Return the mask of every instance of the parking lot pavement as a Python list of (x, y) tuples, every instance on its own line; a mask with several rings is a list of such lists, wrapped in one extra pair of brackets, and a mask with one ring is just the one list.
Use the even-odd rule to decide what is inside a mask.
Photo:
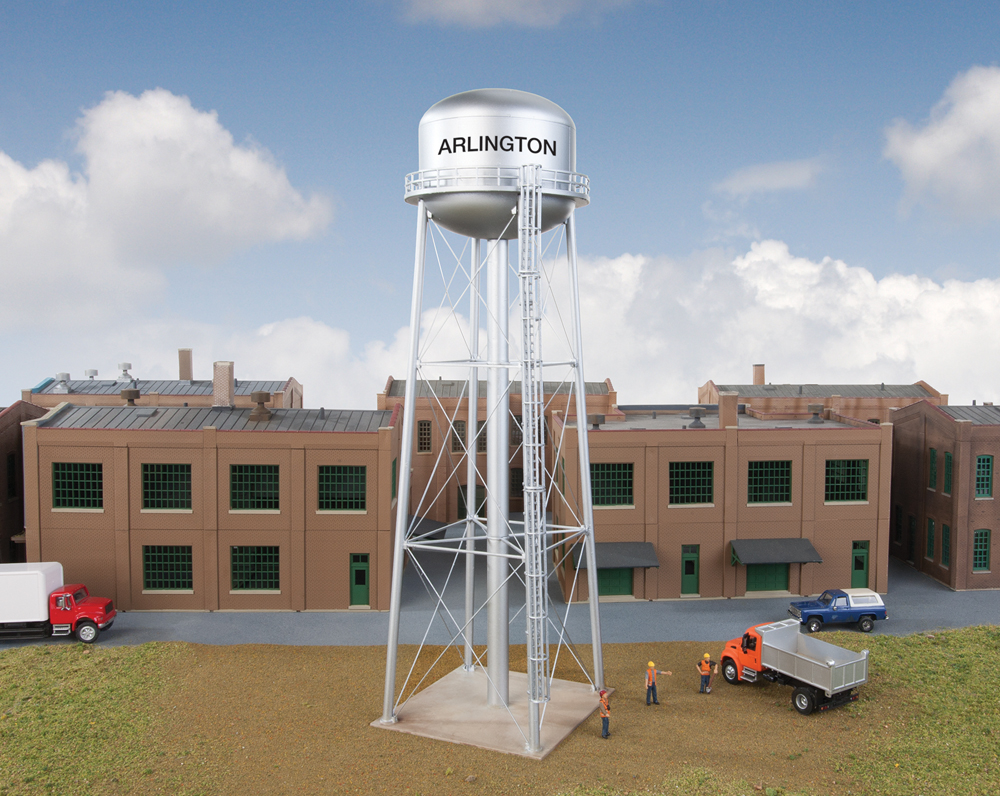
[[(103, 646), (135, 645), (151, 641), (184, 641), (207, 644), (346, 645), (386, 645), (389, 613), (361, 610), (326, 612), (121, 612), (112, 627), (99, 640)], [(787, 618), (787, 607), (793, 597), (604, 602), (600, 606), (602, 637), (605, 643), (688, 641), (719, 642), (738, 636), (750, 625)], [(996, 624), (1000, 621), (1000, 590), (955, 592), (891, 557), (889, 561), (889, 593), (884, 597), (890, 618), (876, 623), (875, 633), (902, 635), (964, 626)], [(451, 635), (441, 614), (434, 615), (435, 603), (410, 567), (405, 578), (400, 643), (419, 644), (427, 632), (427, 643), (446, 643)], [(575, 643), (590, 643), (589, 611), (585, 603), (571, 606), (565, 629)], [(523, 624), (523, 592), (517, 582), (510, 586), (512, 627), (511, 644), (520, 641)], [(556, 625), (550, 632), (550, 641), (555, 642), (566, 605), (555, 601), (550, 616)], [(461, 614), (461, 582), (455, 583), (447, 593), (449, 607)], [(485, 570), (477, 571), (477, 603), (484, 598)], [(476, 622), (475, 643), (485, 643), (485, 619)], [(0, 649), (44, 642), (0, 642)], [(71, 639), (57, 639), (58, 643), (76, 643)]]

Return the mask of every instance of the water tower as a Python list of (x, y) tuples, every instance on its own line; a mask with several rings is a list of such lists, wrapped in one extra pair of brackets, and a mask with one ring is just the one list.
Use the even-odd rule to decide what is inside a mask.
[[(535, 94), (506, 89), (483, 89), (461, 93), (438, 102), (425, 113), (419, 124), (419, 169), (405, 178), (405, 201), (418, 207), (410, 339), (402, 429), (384, 703), (381, 724), (392, 725), (398, 718), (396, 683), (404, 564), (412, 561), (437, 601), (430, 623), (441, 617), (453, 629), (447, 644), (464, 647), (462, 672), (485, 672), (484, 691), (467, 710), (513, 714), (509, 660), (511, 588), (523, 582), (527, 670), (528, 718), (522, 736), (528, 753), (542, 752), (541, 724), (553, 684), (549, 629), (556, 628), (560, 646), (566, 639), (566, 618), (550, 616), (550, 563), (577, 561), (574, 579), (586, 571), (593, 667), (588, 676), (592, 692), (604, 686), (597, 583), (595, 561), (574, 210), (589, 203), (589, 180), (576, 172), (576, 127), (561, 107)], [(562, 488), (546, 458), (546, 395), (553, 368), (560, 370), (547, 392), (563, 392), (565, 412), (576, 416), (582, 495), (576, 496), (578, 509), (556, 524), (546, 513), (553, 490)], [(419, 401), (441, 411), (440, 450), (423, 494), (410, 497), (415, 451), (430, 451), (431, 422), (423, 420), (419, 440), (415, 419)], [(460, 560), (464, 565), (464, 619), (447, 605), (448, 581), (437, 583), (418, 557), (427, 553), (454, 557), (443, 578), (451, 579)], [(428, 531), (420, 517), (445, 515), (434, 504), (453, 493), (450, 484), (457, 486), (466, 515)], [(429, 231), (442, 237), (431, 240), (444, 286), (437, 308), (425, 306)], [(543, 357), (542, 338), (549, 315), (558, 315), (564, 339)], [(523, 477), (523, 521), (510, 508), (512, 466)], [(476, 617), (486, 613), (486, 666), (473, 647)], [(485, 597), (476, 606), (475, 560), (485, 560)], [(543, 249), (543, 232), (561, 236), (552, 258)], [(456, 268), (449, 276), (439, 259), (443, 249), (455, 256)], [(435, 354), (434, 342), (448, 337), (457, 349)], [(480, 375), (485, 375), (485, 417), (479, 417)], [(485, 489), (485, 517), (480, 516), (477, 484)], [(458, 370), (461, 379), (444, 381), (441, 372)], [(516, 240), (516, 267), (511, 261), (511, 242)], [(485, 328), (486, 346), (480, 344), (480, 325)], [(520, 382), (520, 403), (511, 398)]]

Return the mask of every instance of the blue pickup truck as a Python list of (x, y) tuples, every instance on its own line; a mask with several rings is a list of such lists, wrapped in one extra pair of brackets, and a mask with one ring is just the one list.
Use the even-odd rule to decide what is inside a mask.
[(855, 623), (862, 632), (872, 632), (875, 620), (887, 619), (887, 611), (880, 595), (872, 590), (860, 588), (824, 591), (818, 599), (791, 603), (787, 612), (805, 625), (810, 633), (819, 631), (825, 624), (842, 623)]

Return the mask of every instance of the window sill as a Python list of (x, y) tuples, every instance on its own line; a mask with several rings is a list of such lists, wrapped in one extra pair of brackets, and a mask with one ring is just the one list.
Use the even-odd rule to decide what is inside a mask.
[(336, 509), (319, 509), (314, 512), (318, 515), (364, 515), (368, 513), (366, 509), (354, 510), (344, 509), (340, 510)]
[(973, 570), (972, 573), (974, 575), (987, 574), (991, 574), (991, 570)]
[(824, 506), (851, 506), (870, 505), (868, 500), (855, 501), (848, 500), (844, 501), (824, 501)]
[(278, 515), (281, 513), (280, 509), (242, 509), (238, 510), (230, 509), (228, 513), (232, 515), (241, 514), (263, 514)]
[(757, 507), (788, 507), (793, 506), (793, 502), (787, 502), (783, 501), (781, 502), (757, 502), (753, 503), (749, 502), (746, 504), (748, 508)]
[(593, 508), (595, 511), (606, 510), (612, 510), (621, 509), (630, 510), (635, 508), (635, 504), (615, 504), (611, 505), (594, 505)]
[(280, 589), (241, 589), (235, 590), (231, 589), (229, 592), (230, 595), (280, 595), (281, 593)]
[(714, 508), (715, 506), (714, 502), (712, 503), (700, 503), (678, 504), (668, 504), (668, 509), (700, 508)]
[(141, 594), (146, 595), (192, 595), (195, 593), (193, 589), (169, 589), (151, 590), (143, 589)]
[(104, 508), (81, 508), (62, 507), (58, 508), (53, 508), (50, 510), (54, 513), (92, 513), (96, 514), (100, 513), (104, 513)]
[(193, 514), (193, 509), (140, 509), (140, 514)]
[(994, 500), (992, 496), (978, 496), (974, 498), (977, 501), (990, 501)]

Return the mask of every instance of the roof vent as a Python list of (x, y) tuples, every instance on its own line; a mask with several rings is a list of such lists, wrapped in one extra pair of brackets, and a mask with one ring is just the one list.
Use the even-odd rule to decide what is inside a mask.
[(98, 374), (98, 370), (94, 369), (89, 369), (85, 371), (85, 376), (91, 380), (94, 380)]
[(587, 423), (590, 424), (593, 430), (599, 430), (601, 425), (605, 422), (606, 418), (604, 414), (588, 414), (586, 418)]
[(319, 419), (321, 420), (325, 420), (325, 409), (324, 407), (320, 407), (319, 414)]
[(706, 428), (701, 419), (705, 414), (706, 410), (702, 407), (690, 407), (689, 414), (693, 419), (692, 423), (689, 424), (688, 428)]
[(883, 381), (880, 386), (880, 390), (883, 391), (885, 390), (885, 384)]
[(813, 416), (807, 422), (811, 424), (823, 424), (825, 421), (820, 417), (820, 413), (822, 413), (825, 408), (823, 404), (809, 404), (807, 408), (809, 412), (813, 413)]
[(133, 377), (127, 372), (132, 366), (132, 364), (128, 362), (118, 363), (118, 367), (122, 370), (122, 374), (115, 380), (118, 382), (129, 382), (133, 381)]
[(137, 389), (127, 388), (120, 391), (121, 398), (125, 400), (127, 406), (136, 406), (135, 401), (140, 398), (140, 391)]
[(55, 377), (57, 382), (52, 388), (51, 392), (57, 394), (67, 394), (71, 392), (68, 382), (70, 379), (70, 373), (57, 373)]
[(251, 412), (249, 416), (249, 421), (261, 422), (265, 422), (271, 418), (271, 412), (265, 405), (271, 398), (271, 393), (267, 391), (252, 391), (250, 400), (258, 404)]
[(798, 388), (798, 394), (801, 395), (803, 394), (803, 387), (800, 385)]

